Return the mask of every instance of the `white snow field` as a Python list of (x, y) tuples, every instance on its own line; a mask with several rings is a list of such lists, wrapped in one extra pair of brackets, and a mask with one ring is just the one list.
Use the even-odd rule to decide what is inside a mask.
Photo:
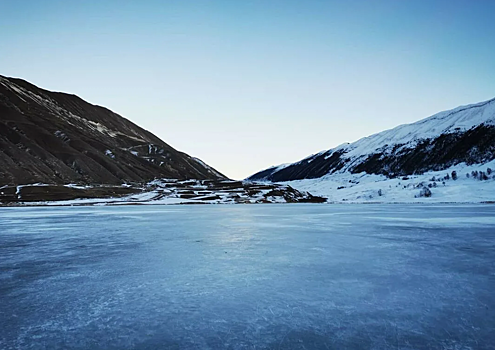
[(207, 206), (188, 205), (178, 206), (28, 207), (0, 209), (0, 349), (408, 349), (495, 349), (495, 205), (348, 205), (274, 204), (269, 205)]
[[(468, 165), (461, 163), (444, 170), (427, 172), (419, 175), (408, 175), (404, 177), (388, 178), (386, 176), (363, 173), (357, 174), (352, 174), (348, 172), (336, 174), (330, 174), (320, 178), (299, 180), (283, 182), (281, 184), (288, 185), (300, 191), (307, 191), (313, 195), (325, 197), (329, 203), (367, 203), (371, 202), (384, 203), (472, 203), (495, 202), (495, 160), (482, 164)], [(487, 169), (492, 169), (487, 180), (480, 180), (472, 176), (472, 171), (487, 173)], [(427, 187), (432, 192), (430, 197), (419, 197), (422, 187)], [(457, 175), (457, 180), (452, 179), (451, 175), (454, 170)], [(449, 178), (445, 179), (448, 173)]]

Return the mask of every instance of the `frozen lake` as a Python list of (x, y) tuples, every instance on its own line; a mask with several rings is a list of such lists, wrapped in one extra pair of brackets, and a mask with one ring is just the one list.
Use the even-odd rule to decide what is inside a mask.
[(205, 206), (140, 206), (49, 208), (0, 208), (0, 349), (389, 349), (495, 349), (495, 206), (481, 205), (209, 205)]

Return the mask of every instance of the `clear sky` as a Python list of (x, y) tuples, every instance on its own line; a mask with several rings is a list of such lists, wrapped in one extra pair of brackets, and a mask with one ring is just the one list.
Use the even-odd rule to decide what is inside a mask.
[(387, 1), (275, 0), (198, 0), (140, 1), (0, 0), (0, 74), (22, 78), (46, 89), (73, 93), (92, 103), (105, 106), (149, 130), (177, 149), (200, 158), (230, 177), (240, 179), (269, 166), (298, 160), (311, 154), (405, 123), (413, 122), (443, 110), (495, 97), (495, 0), (391, 0)]

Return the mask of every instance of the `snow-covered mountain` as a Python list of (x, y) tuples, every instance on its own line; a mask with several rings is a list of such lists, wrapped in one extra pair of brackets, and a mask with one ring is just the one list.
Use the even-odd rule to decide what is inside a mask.
[(44, 90), (23, 80), (0, 76), (0, 186), (40, 183), (49, 184), (83, 183), (96, 184), (121, 184), (125, 182), (146, 182), (155, 178), (200, 179), (218, 180), (226, 177), (200, 160), (178, 151), (154, 135), (108, 109), (91, 104), (74, 95)]
[(273, 167), (259, 172), (249, 177), (248, 180), (274, 181), (276, 182), (319, 178), (330, 175), (363, 173), (381, 175), (391, 178), (447, 169), (459, 164), (482, 164), (495, 159), (495, 99), (462, 107), (439, 113), (415, 123), (403, 125), (361, 139), (353, 143), (347, 143), (332, 149), (315, 154), (295, 163)]

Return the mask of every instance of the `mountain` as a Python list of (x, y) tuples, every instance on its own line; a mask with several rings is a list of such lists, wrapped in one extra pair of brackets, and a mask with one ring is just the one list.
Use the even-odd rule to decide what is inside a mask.
[(381, 175), (391, 178), (447, 169), (461, 163), (469, 165), (486, 163), (495, 159), (495, 99), (457, 108), (439, 113), (415, 123), (403, 125), (361, 139), (353, 143), (346, 143), (335, 148), (312, 155), (298, 162), (274, 167), (259, 172), (249, 177), (251, 181), (257, 180), (278, 182), (327, 177), (331, 175), (363, 173)]
[(189, 179), (207, 179), (218, 180), (226, 177), (200, 160), (176, 150), (154, 135), (108, 109), (91, 104), (74, 95), (44, 90), (23, 80), (0, 76), (0, 186), (35, 183), (54, 184), (80, 183), (107, 184), (121, 184), (125, 182), (142, 182), (160, 178)]

